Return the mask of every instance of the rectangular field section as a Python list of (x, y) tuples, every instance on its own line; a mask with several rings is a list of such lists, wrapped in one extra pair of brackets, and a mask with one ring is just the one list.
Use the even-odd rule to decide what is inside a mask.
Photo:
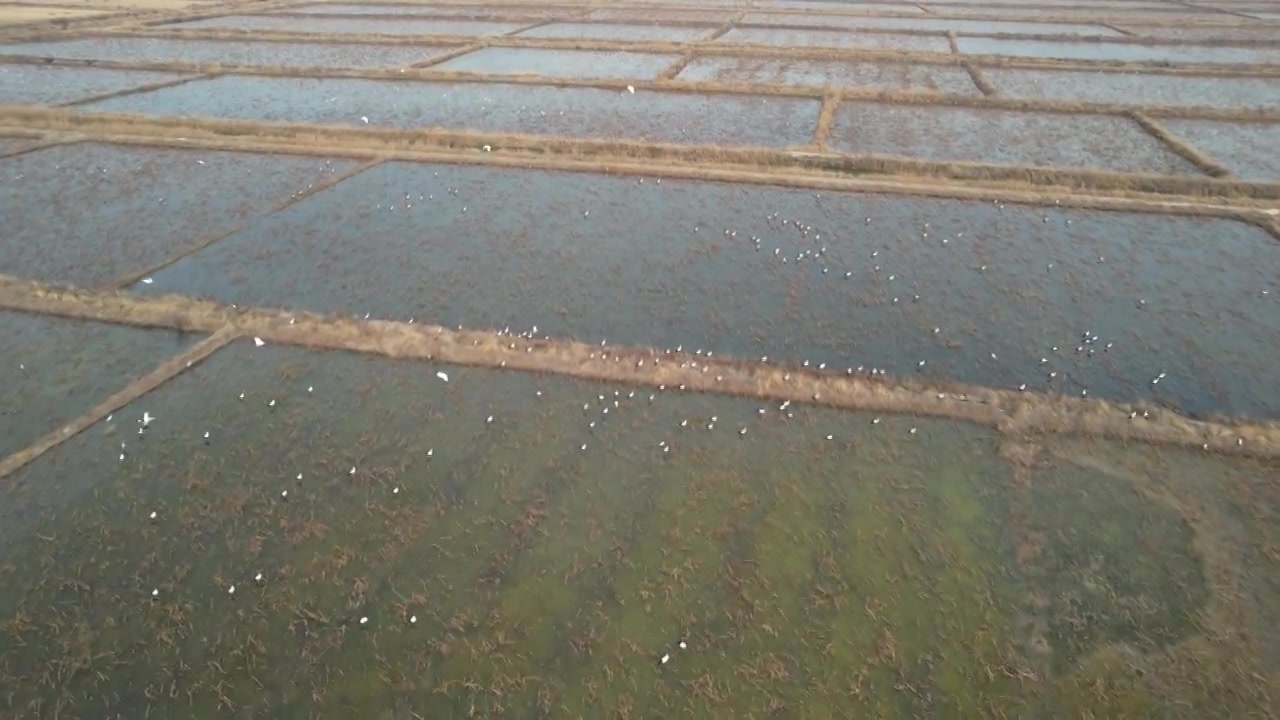
[(980, 94), (968, 73), (962, 67), (899, 63), (849, 62), (740, 56), (703, 56), (692, 59), (678, 75), (676, 79), (694, 82), (705, 81), (758, 83), (798, 86), (831, 86), (883, 90), (927, 90), (951, 94)]
[(198, 242), (235, 229), (239, 223), (272, 209), (275, 205), (349, 167), (350, 161), (330, 161), (321, 158), (152, 148), (98, 144), (56, 146), (0, 160), (0, 214), (10, 225), (0, 236), (0, 265), (5, 273), (40, 280), (96, 286), (157, 263)]
[(1057, 115), (1018, 111), (918, 105), (899, 105), (852, 102), (840, 104), (833, 119), (829, 141), (832, 147), (849, 152), (895, 155), (942, 161), (956, 160), (1011, 165), (1092, 168), (1116, 171), (1199, 174), (1197, 167), (1168, 149), (1128, 118), (1100, 115)]
[(800, 48), (822, 47), (832, 48), (950, 53), (950, 45), (945, 37), (831, 31), (742, 27), (735, 27), (719, 38), (720, 42)]
[(1133, 43), (1094, 43), (1063, 41), (961, 37), (956, 40), (960, 53), (972, 55), (998, 55), (1014, 57), (1036, 57), (1077, 60), (1188, 64), (1280, 64), (1280, 48), (1232, 46), (1149, 45)]
[(934, 32), (952, 32), (976, 34), (1017, 34), (1118, 37), (1122, 34), (1101, 25), (1061, 23), (1006, 22), (998, 21), (939, 18), (867, 17), (828, 15), (747, 13), (740, 22), (744, 24), (805, 26), (857, 29), (861, 28)]
[(653, 79), (677, 59), (678, 55), (620, 52), (514, 48), (485, 48), (456, 57), (431, 67), (437, 70), (509, 75), (537, 75), (549, 77), (592, 78)]
[(1161, 120), (1170, 130), (1224, 165), (1242, 179), (1275, 182), (1280, 181), (1280, 123), (1229, 122), (1223, 121), (1179, 119)]
[(124, 97), (84, 106), (93, 109), (167, 115), (410, 128), (437, 127), (515, 133), (656, 141), (692, 144), (790, 145), (807, 143), (816, 125), (820, 102), (809, 99), (655, 92), (490, 83), (423, 83), (344, 79), (281, 79), (226, 76), (155, 92)]
[(832, 372), (880, 370), (949, 380), (1128, 399), (1151, 398), (1192, 411), (1217, 410), (1280, 416), (1280, 364), (1273, 362), (1280, 335), (1276, 285), (1280, 264), (1271, 236), (1255, 226), (1224, 220), (835, 192), (640, 177), (391, 162), (346, 180), (170, 266), (136, 292), (206, 296), (228, 303), (302, 309), (480, 328), (538, 329), (537, 333), (609, 346), (634, 344), (825, 365)]
[[(195, 341), (194, 336), (163, 330), (149, 330), (0, 311), (0, 332), (5, 339), (0, 345), (0, 362), (4, 363), (6, 379), (0, 386), (0, 405), (6, 409), (0, 416), (0, 460), (27, 446), (121, 390), (132, 380), (148, 372), (167, 358), (177, 354)], [(122, 420), (121, 426), (125, 431), (119, 441), (132, 442), (135, 429), (134, 419)]]
[(670, 26), (591, 23), (556, 23), (540, 26), (518, 33), (517, 37), (582, 40), (653, 41), (683, 42), (704, 39), (717, 29), (713, 27), (698, 28)]
[(347, 34), (430, 35), (485, 36), (501, 35), (526, 27), (529, 23), (520, 23), (417, 18), (386, 19), (347, 17), (226, 16), (166, 25), (160, 27), (180, 29), (221, 29), (251, 31), (270, 31), (304, 33)]
[(1207, 77), (1106, 72), (1024, 69), (990, 67), (983, 69), (983, 73), (1002, 95), (1021, 98), (1043, 98), (1052, 100), (1141, 105), (1224, 108), (1229, 107), (1271, 109), (1280, 108), (1280, 83), (1268, 78), (1232, 77)]
[[(447, 50), (449, 46), (399, 46), (362, 44), (178, 40), (134, 37), (99, 38), (0, 45), (0, 54), (91, 60), (153, 62), (175, 62), (235, 65), (341, 68), (388, 68), (403, 67), (426, 60), (433, 55)], [(8, 66), (0, 66), (1, 73)]]
[(0, 104), (8, 103), (57, 104), (78, 101), (93, 97), (140, 87), (154, 83), (180, 79), (187, 76), (171, 73), (90, 68), (0, 63)]

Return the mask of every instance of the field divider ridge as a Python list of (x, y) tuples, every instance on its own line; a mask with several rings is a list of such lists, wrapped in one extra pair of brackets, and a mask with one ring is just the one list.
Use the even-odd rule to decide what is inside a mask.
[(999, 95), (999, 90), (993, 85), (979, 66), (971, 62), (967, 62), (962, 65), (970, 77), (975, 86), (984, 96), (989, 97)]
[(1215, 160), (1198, 148), (1179, 137), (1155, 119), (1139, 111), (1134, 111), (1131, 115), (1132, 119), (1146, 132), (1155, 138), (1172, 151), (1195, 165), (1211, 177), (1220, 178), (1229, 178), (1234, 176), (1233, 172), (1228, 168)]
[(841, 92), (836, 89), (829, 89), (823, 96), (821, 108), (816, 123), (811, 145), (817, 151), (825, 150), (828, 138), (835, 113), (841, 100)]
[[(0, 309), (144, 327), (156, 327), (215, 334), (199, 347), (209, 352), (238, 336), (254, 336), (268, 343), (380, 355), (397, 359), (417, 359), (477, 367), (541, 373), (684, 392), (709, 393), (859, 411), (892, 413), (960, 420), (985, 425), (1011, 437), (1064, 434), (1200, 448), (1219, 453), (1268, 459), (1280, 457), (1280, 422), (1248, 419), (1225, 421), (1194, 420), (1160, 407), (916, 379), (821, 371), (792, 365), (719, 357), (712, 359), (648, 347), (609, 347), (570, 340), (513, 340), (492, 330), (455, 330), (435, 325), (386, 320), (361, 320), (349, 315), (327, 315), (278, 309), (234, 307), (178, 295), (151, 297), (57, 286), (0, 275)], [(152, 373), (161, 382), (184, 368), (194, 350)], [(120, 407), (131, 398), (121, 393), (94, 410), (105, 414), (108, 403)], [(1148, 418), (1134, 421), (1131, 412), (1145, 410)], [(130, 386), (132, 394), (148, 385), (136, 382)], [(86, 427), (93, 423), (88, 414), (79, 421)], [(691, 359), (708, 369), (688, 367)]]

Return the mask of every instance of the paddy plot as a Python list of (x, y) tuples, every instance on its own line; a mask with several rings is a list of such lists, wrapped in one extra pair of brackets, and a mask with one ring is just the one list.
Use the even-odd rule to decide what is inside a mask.
[[(234, 65), (345, 68), (387, 68), (402, 67), (426, 60), (433, 55), (449, 48), (440, 46), (390, 46), (326, 43), (299, 43), (175, 40), (156, 38), (122, 37), (100, 37), (88, 39), (0, 45), (0, 54), (92, 60), (201, 63)], [(76, 69), (81, 72), (96, 73), (113, 72), (104, 70)], [(0, 79), (6, 69), (16, 66), (0, 65)]]
[(1016, 57), (1036, 57), (1079, 60), (1196, 64), (1280, 64), (1280, 48), (1256, 47), (1169, 45), (1149, 45), (1118, 43), (1091, 43), (1060, 41), (959, 37), (956, 45), (961, 53), (972, 55), (996, 55)]
[(363, 33), (395, 35), (448, 35), (471, 36), (501, 35), (526, 27), (528, 23), (512, 23), (440, 19), (382, 19), (351, 17), (332, 17), (226, 16), (160, 26), (181, 29), (225, 29), (251, 31), (278, 31), (300, 33), (358, 34)]
[(536, 27), (517, 33), (517, 37), (584, 40), (655, 41), (683, 42), (703, 39), (715, 31), (714, 27), (699, 28), (693, 27), (667, 27), (650, 25), (601, 24), (592, 23), (554, 23)]
[(978, 34), (994, 34), (998, 33), (1019, 34), (1095, 36), (1120, 36), (1120, 33), (1100, 25), (1060, 23), (1003, 22), (999, 21), (935, 18), (867, 17), (827, 15), (747, 13), (740, 22), (746, 24), (790, 25), (801, 26), (824, 26), (854, 29), (871, 29), (904, 30), (928, 32), (954, 32)]
[(720, 37), (719, 42), (799, 48), (820, 47), (877, 50), (911, 51), (950, 53), (950, 45), (945, 37), (828, 31), (767, 28), (735, 27)]
[(158, 115), (362, 125), (407, 128), (438, 127), (512, 133), (643, 140), (688, 144), (785, 145), (807, 143), (815, 126), (820, 103), (807, 99), (655, 92), (490, 83), (424, 83), (344, 79), (281, 79), (225, 76), (181, 87), (116, 99), (85, 106), (97, 110), (139, 112)]
[(1169, 129), (1226, 166), (1241, 178), (1272, 182), (1280, 181), (1280, 155), (1275, 150), (1280, 147), (1280, 124), (1212, 121), (1204, 120), (1171, 119), (1164, 122)]
[[(392, 163), (359, 174), (168, 267), (136, 292), (189, 294), (228, 303), (346, 313), (478, 328), (539, 328), (539, 334), (598, 343), (713, 350), (716, 354), (822, 365), (830, 372), (883, 370), (893, 374), (1167, 404), (1185, 411), (1280, 416), (1280, 403), (1269, 389), (1280, 384), (1272, 350), (1280, 344), (1279, 263), (1269, 234), (1232, 221), (875, 195), (827, 193), (646, 178)], [(1232, 363), (1211, 362), (1227, 353)]]
[[(193, 342), (193, 336), (164, 330), (147, 330), (0, 311), (0, 331), (5, 339), (0, 351), (7, 378), (0, 386), (0, 405), (7, 409), (0, 415), (0, 459), (22, 449), (121, 390), (132, 380), (148, 372), (168, 358), (179, 353)], [(135, 431), (130, 422), (120, 424), (125, 436), (120, 439), (128, 442)]]
[(157, 263), (198, 242), (235, 229), (239, 223), (264, 212), (354, 164), (320, 158), (149, 148), (86, 143), (56, 146), (0, 160), (0, 215), (8, 220), (10, 226), (0, 239), (0, 265), (8, 275), (94, 287)]
[(556, 77), (589, 78), (652, 79), (673, 63), (679, 56), (641, 53), (594, 51), (557, 50), (536, 48), (483, 48), (432, 66), (435, 70), (514, 75), (523, 74)]
[(934, 160), (957, 160), (1000, 164), (1092, 168), (1126, 172), (1201, 174), (1193, 164), (1168, 149), (1128, 118), (1102, 115), (1058, 115), (1039, 113), (971, 108), (850, 102), (838, 106), (831, 126), (830, 146), (849, 152), (906, 156)]
[[(132, 89), (155, 83), (184, 78), (181, 74), (154, 72), (0, 63), (0, 104), (11, 103), (56, 104), (79, 101), (98, 96)], [(7, 46), (0, 46), (0, 52), (7, 52)]]
[(975, 95), (980, 93), (966, 71), (961, 67), (891, 63), (847, 62), (811, 60), (777, 59), (742, 56), (706, 56), (693, 58), (676, 77), (680, 80), (698, 82), (706, 81), (764, 83), (797, 86), (836, 86), (867, 89), (934, 91), (943, 93)]
[(1280, 84), (1269, 78), (1229, 77), (1206, 77), (1107, 72), (1043, 70), (990, 67), (981, 71), (1003, 96), (1121, 104), (1220, 108), (1229, 107), (1274, 109), (1280, 107)]

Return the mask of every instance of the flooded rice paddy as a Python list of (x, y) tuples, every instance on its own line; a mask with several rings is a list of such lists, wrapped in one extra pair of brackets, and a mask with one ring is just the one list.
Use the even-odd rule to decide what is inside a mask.
[(983, 34), (1007, 33), (1014, 34), (1099, 36), (1120, 37), (1121, 33), (1100, 25), (1059, 23), (1036, 23), (938, 18), (920, 18), (837, 16), (819, 16), (796, 14), (747, 13), (740, 22), (748, 24), (761, 24), (807, 26), (826, 26), (850, 29), (870, 29), (909, 30), (927, 32), (952, 32)]
[[(1260, 458), (1280, 409), (1280, 261), (1270, 209), (1277, 195), (1274, 68), (1184, 69), (1178, 63), (1276, 63), (1276, 46), (1210, 39), (1267, 39), (1256, 5), (1176, 5), (1141, 0), (1056, 6), (1030, 0), (958, 0), (931, 4), (707, 0), (582, 5), (236, 4), (105, 20), (98, 35), (54, 25), (7, 34), (0, 54), (124, 64), (149, 71), (0, 62), (0, 153), (51, 144), (0, 162), (0, 548), (0, 717), (479, 718), (1269, 718), (1280, 691), (1280, 464), (1108, 438), (1130, 431), (1169, 439), (1196, 418)], [(917, 416), (903, 403), (887, 414), (832, 410), (828, 387), (949, 401), (991, 427)], [(427, 353), (471, 363), (463, 337), (493, 353), (536, 345), (547, 374), (387, 359)], [(1116, 26), (1179, 43), (957, 37), (960, 52), (1006, 54), (967, 71), (941, 32), (1117, 35)], [(475, 44), (432, 70), (511, 76), (444, 82), (377, 79), (452, 51)], [(623, 355), (655, 360), (633, 385), (582, 380)], [(1078, 112), (1078, 101), (1121, 104), (1157, 119), (1173, 140), (1123, 115)], [(1182, 141), (1237, 176), (1212, 181), (1174, 149)], [(681, 93), (680, 82), (753, 83), (755, 95)], [(194, 63), (242, 66), (146, 92)], [(763, 401), (801, 373), (823, 393)], [(759, 384), (696, 395), (698, 370), (711, 388), (748, 370)], [(1137, 73), (1098, 72), (1116, 59), (1169, 65)], [(474, 131), (474, 148), (435, 132), (368, 132), (383, 128)], [(366, 354), (275, 346), (274, 340), (362, 348)], [(36, 310), (161, 326), (148, 329), (55, 317)], [(80, 291), (34, 287), (13, 277), (74, 284)]]
[(853, 152), (1019, 165), (1097, 168), (1119, 171), (1170, 174), (1201, 174), (1196, 166), (1161, 143), (1129, 118), (1109, 115), (1067, 115), (991, 109), (917, 105), (897, 105), (851, 102), (839, 105), (831, 126), (830, 144), (833, 148)]
[(181, 351), (194, 340), (191, 336), (164, 330), (146, 330), (0, 311), (0, 332), (5, 339), (0, 355), (6, 378), (0, 385), (0, 403), (6, 410), (0, 414), (0, 459), (22, 449), (106, 399), (135, 378), (148, 372), (162, 361)]
[(398, 35), (424, 34), (429, 35), (502, 35), (527, 27), (528, 23), (512, 23), (440, 19), (423, 19), (405, 18), (385, 19), (346, 17), (227, 16), (179, 23), (171, 27), (183, 28), (226, 29), (252, 31), (281, 31), (301, 33), (324, 33), (353, 34), (364, 33)]
[(0, 64), (0, 104), (13, 103), (56, 104), (79, 101), (104, 94), (132, 89), (156, 83), (180, 79), (183, 75), (172, 73), (10, 64)]
[(667, 27), (651, 25), (640, 25), (580, 23), (554, 23), (539, 26), (516, 33), (518, 37), (585, 40), (656, 41), (682, 42), (704, 39), (717, 29), (712, 25), (702, 28), (692, 27)]
[(813, 30), (743, 27), (735, 27), (719, 38), (719, 42), (788, 47), (821, 47), (878, 50), (918, 51), (925, 52), (949, 53), (951, 49), (945, 37), (882, 33), (865, 33)]
[(0, 160), (0, 215), (10, 221), (0, 240), (0, 265), (7, 274), (92, 287), (110, 282), (137, 269), (159, 263), (181, 250), (231, 231), (250, 218), (267, 213), (277, 205), (331, 178), (356, 163), (309, 157), (272, 156), (243, 153), (144, 148), (99, 144), (73, 144), (43, 149)]
[(470, 52), (433, 66), (437, 70), (501, 74), (535, 74), (548, 77), (646, 79), (653, 79), (679, 58), (675, 55), (621, 52), (558, 50), (536, 48), (486, 48)]
[[(379, 46), (329, 43), (284, 43), (264, 42), (171, 40), (156, 38), (124, 37), (120, 38), (100, 38), (50, 42), (21, 43), (0, 45), (0, 54), (93, 60), (202, 63), (237, 65), (259, 65), (338, 68), (386, 68), (405, 67), (425, 60), (449, 48), (441, 46)], [(55, 68), (74, 78), (71, 72), (105, 73), (109, 71)], [(0, 79), (5, 71), (26, 66), (0, 65)]]
[(1168, 123), (1169, 129), (1197, 146), (1242, 178), (1257, 180), (1275, 181), (1280, 180), (1280, 156), (1272, 150), (1280, 145), (1280, 123), (1237, 123), (1197, 120), (1175, 119)]
[(1168, 106), (1234, 108), (1280, 108), (1280, 84), (1269, 78), (1231, 77), (1203, 77), (1110, 72), (1039, 70), (991, 67), (982, 69), (986, 77), (1004, 96), (1120, 104), (1125, 103)]
[(433, 127), (617, 139), (641, 139), (669, 143), (782, 146), (808, 144), (815, 128), (821, 102), (812, 99), (619, 90), (539, 85), (402, 82), (355, 79), (284, 79), (244, 76), (224, 76), (140, 94), (109, 99), (84, 106), (92, 110), (141, 112), (152, 115), (186, 116), (378, 126), (406, 128)]
[[(1259, 228), (1230, 221), (861, 194), (826, 193), (630, 177), (388, 163), (352, 177), (162, 270), (137, 292), (190, 294), (231, 303), (349, 313), (391, 319), (427, 318), (447, 326), (538, 329), (540, 334), (597, 342), (691, 349), (819, 366), (973, 382), (1133, 400), (1147, 398), (1187, 411), (1280, 416), (1280, 373), (1271, 351), (1280, 345), (1280, 259), (1270, 252), (1274, 240)], [(1212, 356), (1229, 352), (1232, 363), (1211, 362)]]
[(1255, 64), (1280, 64), (1280, 48), (1259, 47), (1203, 46), (1198, 47), (1184, 44), (1150, 45), (1119, 43), (1087, 43), (1083, 42), (969, 37), (958, 37), (956, 45), (963, 54), (1104, 61), (1130, 61), (1154, 63)]
[(898, 90), (926, 90), (954, 94), (978, 95), (979, 91), (966, 71), (962, 67), (908, 64), (776, 59), (753, 57), (716, 56), (694, 58), (686, 64), (676, 79), (693, 82), (714, 81), (786, 84), (796, 86), (833, 86)]
[[(1070, 703), (1088, 711), (1256, 708), (1258, 680), (1230, 669), (1243, 642), (1205, 630), (1245, 630), (1275, 608), (1223, 621), (1209, 581), (1231, 576), (1251, 591), (1267, 581), (1238, 571), (1224, 551), (1253, 549), (1217, 535), (1250, 492), (1275, 500), (1257, 465), (1233, 467), (1228, 496), (1200, 493), (1175, 453), (1140, 471), (1133, 450), (1091, 445), (1085, 454), (1003, 446), (990, 432), (961, 424), (851, 414), (529, 376), (255, 347), (247, 340), (228, 348), (9, 478), (6, 506), (43, 506), (42, 522), (7, 545), (0, 596), (0, 662), (12, 683), (2, 701), (10, 713), (152, 715), (239, 713), (344, 714), (367, 708), (426, 717), (527, 716), (699, 717), (763, 712), (826, 716), (976, 713), (993, 701), (1039, 716)], [(1237, 523), (1272, 543), (1276, 533), (1248, 515)], [(117, 460), (125, 435), (131, 452)]]

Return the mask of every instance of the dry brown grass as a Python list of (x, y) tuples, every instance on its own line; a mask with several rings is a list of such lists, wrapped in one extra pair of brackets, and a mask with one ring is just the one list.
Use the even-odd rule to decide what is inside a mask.
[[(1218, 452), (1265, 458), (1280, 458), (1280, 423), (1246, 420), (1229, 423), (1193, 420), (1163, 409), (948, 383), (927, 384), (914, 381), (819, 372), (752, 361), (697, 357), (709, 370), (680, 366), (691, 358), (650, 348), (613, 348), (605, 352), (599, 346), (569, 341), (523, 341), (512, 347), (511, 338), (491, 331), (452, 330), (437, 326), (386, 321), (358, 321), (348, 316), (326, 316), (282, 310), (233, 308), (182, 296), (140, 297), (114, 291), (93, 291), (58, 287), (0, 276), (0, 308), (96, 321), (217, 334), (221, 343), (234, 336), (254, 335), (272, 343), (377, 354), (393, 358), (426, 359), (461, 365), (550, 373), (583, 379), (743, 396), (767, 400), (814, 404), (850, 410), (900, 413), (960, 420), (986, 425), (1012, 437), (1056, 433), (1206, 448)], [(1130, 412), (1146, 409), (1148, 419), (1130, 420)]]

